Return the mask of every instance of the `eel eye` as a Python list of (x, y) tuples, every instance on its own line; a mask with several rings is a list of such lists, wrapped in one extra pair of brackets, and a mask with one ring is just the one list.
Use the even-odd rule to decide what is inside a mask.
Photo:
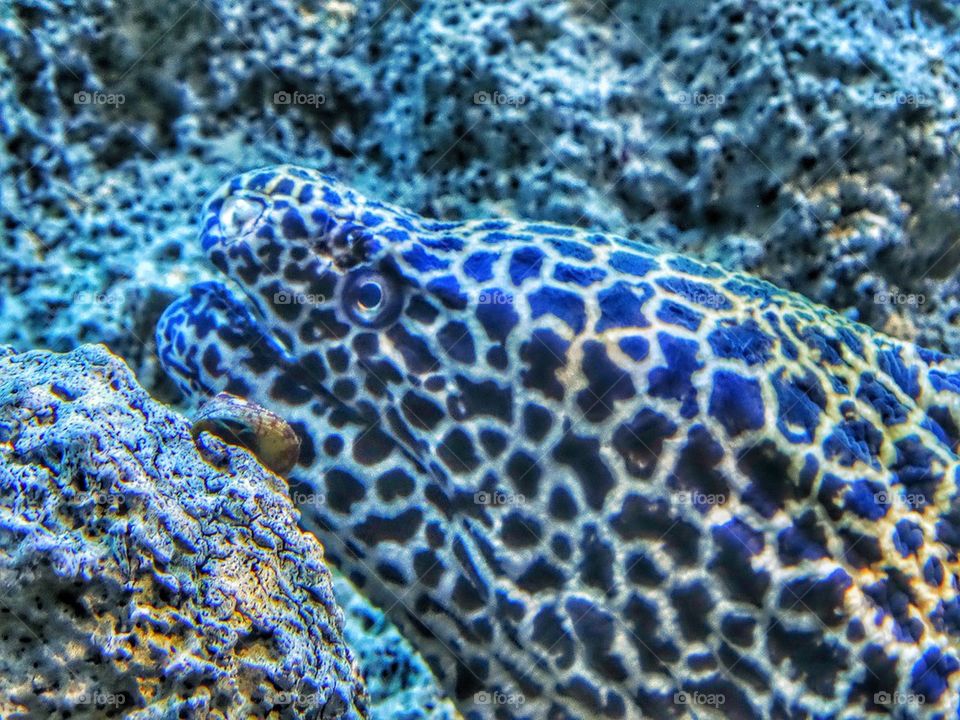
[(383, 287), (378, 281), (370, 279), (362, 282), (358, 287), (356, 304), (358, 312), (365, 313), (375, 313), (383, 303)]
[(358, 324), (369, 327), (381, 327), (396, 319), (402, 304), (401, 294), (396, 282), (380, 273), (369, 269), (359, 269), (347, 275), (342, 293), (344, 310), (351, 319)]

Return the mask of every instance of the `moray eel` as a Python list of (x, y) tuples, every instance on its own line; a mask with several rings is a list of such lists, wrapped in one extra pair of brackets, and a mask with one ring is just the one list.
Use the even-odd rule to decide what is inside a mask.
[(223, 391), (247, 398), (285, 417), (300, 438), (301, 452), (290, 483), (305, 526), (319, 535), (335, 564), (394, 620), (421, 652), (466, 717), (475, 720), (579, 720), (599, 718), (957, 718), (960, 610), (957, 587), (960, 510), (957, 481), (960, 363), (952, 358), (886, 337), (766, 282), (615, 236), (552, 224), (509, 220), (438, 222), (368, 198), (313, 170), (285, 166), (242, 174), (219, 189), (205, 205), (200, 240), (208, 258), (242, 293), (215, 282), (201, 283), (167, 309), (156, 330), (161, 362), (187, 393), (200, 396)]

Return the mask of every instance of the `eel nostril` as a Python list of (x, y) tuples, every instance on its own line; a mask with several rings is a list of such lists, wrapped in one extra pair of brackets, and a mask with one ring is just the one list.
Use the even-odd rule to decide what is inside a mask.
[(226, 242), (241, 240), (251, 236), (255, 233), (266, 208), (266, 202), (259, 198), (243, 196), (231, 196), (225, 199), (219, 213), (219, 219), (221, 232)]
[(351, 221), (346, 221), (328, 233), (320, 242), (315, 245), (315, 251), (324, 252), (332, 257), (336, 265), (341, 268), (347, 269), (355, 267), (366, 258), (371, 248), (372, 238), (368, 229)]

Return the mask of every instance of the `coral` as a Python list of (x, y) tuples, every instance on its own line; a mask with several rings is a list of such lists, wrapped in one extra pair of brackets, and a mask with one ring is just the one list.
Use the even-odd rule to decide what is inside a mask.
[(86, 346), (68, 354), (0, 352), (0, 715), (12, 719), (125, 717), (134, 720), (178, 718), (338, 718), (356, 720), (367, 717), (365, 689), (342, 636), (343, 616), (335, 601), (319, 543), (300, 529), (283, 481), (260, 467), (246, 451), (234, 449), (207, 433), (192, 440), (189, 421), (151, 400), (124, 364), (101, 347)]

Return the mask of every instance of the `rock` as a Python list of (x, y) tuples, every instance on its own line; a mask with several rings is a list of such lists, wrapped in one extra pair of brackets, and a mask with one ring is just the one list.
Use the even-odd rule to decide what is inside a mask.
[(320, 544), (301, 530), (284, 481), (263, 469), (250, 454), (203, 432), (194, 444), (189, 421), (150, 399), (123, 362), (99, 346), (85, 346), (66, 355), (0, 349), (0, 715), (8, 720), (52, 718), (209, 719), (258, 718), (359, 720), (368, 717), (365, 688), (343, 636), (343, 614), (336, 603)]

